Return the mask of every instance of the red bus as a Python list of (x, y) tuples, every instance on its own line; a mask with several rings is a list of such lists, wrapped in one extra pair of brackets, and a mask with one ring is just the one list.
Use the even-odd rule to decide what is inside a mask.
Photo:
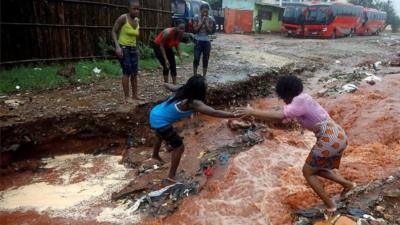
[(290, 4), (286, 6), (283, 16), (282, 21), (282, 31), (286, 33), (287, 33), (288, 36), (303, 36), (304, 34), (304, 13), (307, 8), (310, 4), (300, 3), (293, 3), (295, 4)]
[(367, 8), (365, 8), (363, 17), (362, 24), (357, 30), (356, 33), (360, 35), (377, 35), (385, 29), (385, 25), (387, 15), (386, 12), (379, 11), (375, 9)]
[(364, 8), (361, 6), (357, 6), (352, 4), (340, 3), (321, 3), (308, 6), (304, 13), (304, 37), (328, 37), (332, 38), (348, 36), (354, 34), (362, 25), (362, 19), (364, 15)]

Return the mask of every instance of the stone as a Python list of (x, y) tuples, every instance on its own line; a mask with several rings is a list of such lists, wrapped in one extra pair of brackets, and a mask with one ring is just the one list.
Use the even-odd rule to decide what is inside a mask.
[(356, 225), (370, 225), (368, 221), (365, 219), (360, 219), (358, 220)]

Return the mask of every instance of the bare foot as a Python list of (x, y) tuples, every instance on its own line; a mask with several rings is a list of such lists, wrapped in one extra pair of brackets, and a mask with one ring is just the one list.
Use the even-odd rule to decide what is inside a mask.
[(176, 183), (180, 183), (174, 179), (167, 177), (169, 178), (166, 178), (162, 180), (162, 184), (166, 186), (172, 185)]
[(159, 156), (152, 156), (152, 159), (154, 159), (158, 161), (162, 164), (164, 164), (165, 163), (161, 157)]
[(348, 196), (351, 192), (353, 189), (357, 187), (356, 183), (352, 183), (350, 186), (344, 187), (343, 191), (341, 192), (340, 196), (342, 199), (348, 197)]
[(145, 101), (145, 99), (138, 96), (133, 96), (132, 99), (138, 101)]
[(333, 218), (335, 215), (337, 211), (337, 209), (335, 206), (334, 208), (330, 208), (326, 209), (325, 214), (325, 218), (326, 220), (330, 220), (333, 219)]
[(134, 103), (134, 100), (130, 98), (125, 98), (125, 103), (128, 104), (129, 103), (130, 104)]

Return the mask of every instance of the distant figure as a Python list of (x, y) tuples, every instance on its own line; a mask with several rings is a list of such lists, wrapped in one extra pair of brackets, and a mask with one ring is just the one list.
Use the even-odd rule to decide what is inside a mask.
[(303, 167), (303, 174), (306, 180), (311, 187), (318, 195), (326, 205), (328, 214), (334, 214), (337, 209), (334, 201), (328, 196), (317, 177), (323, 177), (341, 185), (343, 188), (342, 196), (344, 196), (357, 185), (349, 181), (332, 171), (339, 168), (340, 162), (344, 151), (348, 144), (348, 137), (344, 129), (331, 119), (329, 115), (323, 107), (309, 95), (303, 92), (303, 85), (301, 80), (295, 76), (284, 76), (277, 81), (276, 90), (277, 94), (287, 105), (278, 110), (271, 111), (262, 110), (258, 110), (248, 107), (237, 112), (249, 116), (253, 116), (262, 120), (276, 120), (281, 121), (296, 120), (305, 128), (315, 133), (317, 140), (310, 152)]
[(171, 164), (169, 174), (167, 179), (171, 182), (177, 182), (174, 180), (184, 149), (184, 145), (182, 139), (172, 125), (181, 119), (190, 117), (195, 112), (199, 112), (210, 116), (224, 118), (231, 118), (240, 116), (241, 115), (214, 109), (204, 103), (206, 96), (207, 88), (206, 79), (202, 76), (194, 76), (189, 79), (185, 85), (180, 86), (164, 83), (165, 87), (172, 92), (174, 92), (174, 94), (166, 100), (153, 108), (150, 113), (150, 124), (152, 129), (154, 129), (157, 138), (154, 144), (153, 158), (162, 162), (159, 153), (162, 142), (164, 141), (168, 144), (171, 151)]
[(208, 68), (208, 65), (211, 48), (211, 44), (210, 40), (209, 35), (212, 34), (215, 21), (209, 15), (209, 7), (207, 4), (203, 4), (200, 8), (201, 15), (196, 15), (194, 19), (194, 32), (196, 33), (195, 38), (194, 58), (193, 65), (193, 71), (194, 75), (197, 75), (197, 71), (199, 66), (201, 56), (203, 56), (203, 76), (206, 76)]
[(174, 47), (181, 62), (183, 62), (179, 45), (182, 40), (185, 29), (185, 25), (184, 21), (178, 21), (175, 26), (177, 27), (167, 28), (158, 34), (153, 43), (153, 47), (155, 55), (163, 68), (163, 78), (165, 83), (169, 83), (169, 74), (170, 72), (173, 84), (176, 84), (176, 80), (177, 74), (175, 56), (173, 49)]
[[(126, 104), (127, 103), (131, 103), (135, 100), (142, 100), (138, 95), (138, 81), (137, 79), (139, 67), (139, 56), (137, 48), (137, 39), (139, 35), (139, 5), (138, 1), (131, 0), (129, 2), (128, 13), (120, 16), (116, 21), (112, 29), (112, 38), (115, 44), (116, 54), (118, 57), (123, 71), (122, 84)], [(130, 80), (132, 91), (132, 98), (130, 98), (129, 93), (129, 82)]]
[(261, 33), (262, 27), (262, 20), (260, 16), (258, 14), (255, 18), (256, 30), (257, 33)]

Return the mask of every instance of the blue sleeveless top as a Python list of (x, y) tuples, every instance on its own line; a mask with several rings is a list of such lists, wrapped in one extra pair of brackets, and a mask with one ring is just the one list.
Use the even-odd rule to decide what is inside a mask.
[(153, 108), (150, 113), (150, 124), (151, 128), (156, 129), (164, 127), (168, 125), (170, 125), (184, 118), (190, 117), (193, 113), (192, 111), (181, 111), (178, 107), (177, 105), (182, 102), (187, 101), (185, 100), (179, 102), (177, 101), (171, 102), (173, 103), (168, 104), (168, 102), (172, 97), (158, 105)]

